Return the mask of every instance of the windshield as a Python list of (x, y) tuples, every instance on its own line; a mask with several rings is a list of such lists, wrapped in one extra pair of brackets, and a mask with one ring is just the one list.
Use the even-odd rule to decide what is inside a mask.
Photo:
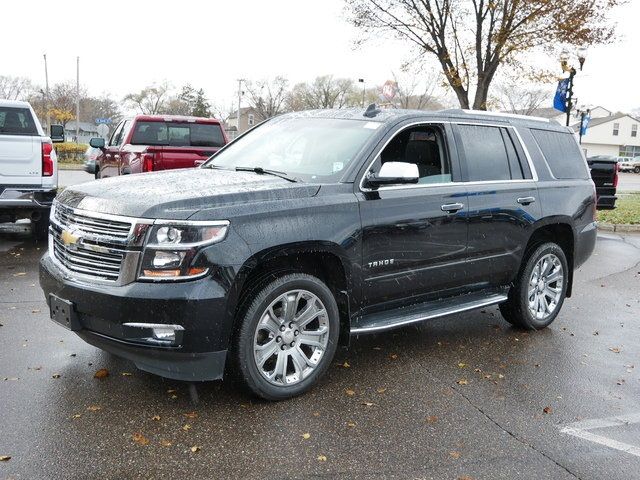
[(367, 121), (324, 118), (284, 118), (270, 120), (237, 140), (212, 158), (204, 167), (216, 167), (233, 169), (237, 167), (257, 167), (267, 170), (274, 170), (310, 182), (336, 181), (342, 176), (342, 172), (354, 159), (381, 124)]

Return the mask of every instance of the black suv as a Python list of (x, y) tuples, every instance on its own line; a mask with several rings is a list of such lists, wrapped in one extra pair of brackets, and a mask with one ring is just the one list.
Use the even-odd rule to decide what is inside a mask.
[(143, 174), (107, 179), (67, 188), (56, 200), (51, 216), (48, 253), (41, 260), (40, 281), (53, 317), (91, 344), (135, 362), (140, 369), (174, 379), (197, 381), (221, 379), (226, 369), (237, 375), (252, 392), (266, 399), (282, 399), (305, 392), (330, 365), (338, 344), (347, 344), (350, 336), (380, 331), (498, 303), (505, 320), (519, 327), (538, 330), (552, 323), (572, 289), (573, 271), (591, 255), (596, 240), (595, 193), (587, 165), (571, 131), (549, 120), (457, 110), (431, 112), (380, 110), (372, 105), (365, 110), (335, 110), (292, 113), (268, 120), (227, 145), (200, 168)]

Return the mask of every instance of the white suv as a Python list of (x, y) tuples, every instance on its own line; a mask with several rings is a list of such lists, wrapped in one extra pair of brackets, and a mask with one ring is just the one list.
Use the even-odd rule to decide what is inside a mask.
[[(13, 222), (22, 218), (31, 218), (34, 232), (40, 238), (46, 237), (49, 211), (52, 201), (56, 194), (58, 174), (56, 153), (53, 147), (52, 139), (46, 136), (31, 106), (26, 102), (20, 101), (0, 100), (0, 222)], [(53, 141), (65, 141), (61, 126), (51, 125), (52, 130), (56, 138)]]
[(624, 159), (619, 165), (619, 170), (623, 172), (629, 172), (640, 173), (640, 156), (636, 156), (638, 157)]

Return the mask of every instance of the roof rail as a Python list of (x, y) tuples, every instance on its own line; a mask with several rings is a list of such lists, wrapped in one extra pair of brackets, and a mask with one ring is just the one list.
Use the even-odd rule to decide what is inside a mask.
[(440, 112), (442, 113), (459, 114), (463, 114), (483, 116), (492, 116), (510, 118), (527, 120), (531, 120), (542, 121), (550, 124), (550, 119), (542, 117), (524, 115), (500, 112), (494, 112), (481, 110), (459, 109), (447, 109)]

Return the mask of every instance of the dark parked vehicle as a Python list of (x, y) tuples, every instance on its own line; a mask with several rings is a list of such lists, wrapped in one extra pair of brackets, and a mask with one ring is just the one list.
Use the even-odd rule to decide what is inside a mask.
[(208, 118), (162, 115), (139, 115), (135, 117), (124, 119), (117, 125), (108, 142), (101, 138), (90, 139), (90, 146), (101, 150), (95, 161), (94, 173), (97, 178), (103, 178), (144, 172), (195, 167), (212, 155), (227, 143), (227, 138), (219, 120)]
[(566, 296), (571, 296), (574, 272), (593, 252), (596, 237), (595, 192), (585, 160), (571, 131), (553, 122), (459, 110), (432, 112), (381, 110), (372, 105), (366, 110), (335, 110), (294, 113), (268, 120), (228, 145), (200, 168), (113, 179), (69, 187), (58, 197), (51, 219), (49, 252), (41, 259), (40, 281), (54, 320), (72, 330), (89, 343), (133, 361), (140, 369), (170, 378), (191, 381), (220, 379), (228, 366), (254, 394), (273, 401), (305, 392), (329, 366), (338, 344), (348, 344), (350, 336), (383, 331), (425, 320), (499, 303), (504, 319), (516, 326), (534, 330), (546, 327), (557, 317)]
[(617, 157), (606, 155), (599, 155), (586, 158), (590, 170), (591, 176), (596, 186), (597, 198), (597, 208), (605, 210), (615, 209), (615, 203), (617, 199), (616, 193), (618, 181), (618, 174), (620, 167)]
[(96, 179), (98, 178), (97, 173), (96, 165), (96, 161), (97, 157), (102, 153), (100, 149), (89, 146), (84, 154), (85, 161), (84, 162), (84, 171), (94, 175)]

